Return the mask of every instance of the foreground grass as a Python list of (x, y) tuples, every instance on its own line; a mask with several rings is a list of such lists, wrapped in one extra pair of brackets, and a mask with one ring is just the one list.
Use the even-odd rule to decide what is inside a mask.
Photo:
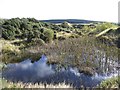
[(74, 88), (72, 86), (68, 85), (67, 86), (65, 82), (57, 84), (53, 85), (55, 84), (49, 84), (35, 83), (36, 84), (32, 83), (25, 83), (19, 82), (15, 83), (7, 81), (8, 80), (2, 79), (0, 77), (0, 82), (2, 82), (1, 88)]
[[(3, 89), (11, 88), (12, 89), (19, 88), (23, 89), (21, 88), (65, 88), (74, 89), (72, 88), (76, 89), (71, 85), (70, 85), (67, 84), (67, 86), (65, 82), (57, 84), (54, 84), (50, 83), (52, 84), (47, 84), (43, 83), (45, 84), (41, 83), (25, 83), (19, 82), (15, 83), (7, 81), (8, 80), (2, 79), (0, 77), (0, 81), (1, 83), (0, 88)], [(90, 89), (94, 90), (99, 89), (100, 90), (104, 90), (102, 89), (106, 90), (107, 89), (108, 90), (110, 89), (114, 89), (117, 88), (115, 89), (119, 88), (118, 85), (120, 78), (118, 80), (118, 77), (115, 77), (102, 81), (100, 85), (95, 87), (93, 87)], [(87, 87), (80, 86), (82, 87), (79, 87), (84, 90), (85, 87), (86, 89), (88, 88), (88, 90), (91, 88)]]
[(120, 77), (112, 77), (112, 78), (105, 80), (101, 82), (100, 87), (105, 88), (118, 88), (118, 87), (120, 84)]

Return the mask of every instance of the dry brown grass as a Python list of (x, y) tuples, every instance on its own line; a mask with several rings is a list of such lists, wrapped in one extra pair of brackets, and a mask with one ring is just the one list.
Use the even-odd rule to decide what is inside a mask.
[(68, 85), (67, 85), (63, 82), (64, 83), (54, 84), (56, 85), (52, 84), (48, 84), (36, 83), (35, 84), (31, 83), (27, 83), (17, 82), (19, 83), (8, 82), (8, 86), (7, 84), (6, 88), (74, 88), (72, 86)]

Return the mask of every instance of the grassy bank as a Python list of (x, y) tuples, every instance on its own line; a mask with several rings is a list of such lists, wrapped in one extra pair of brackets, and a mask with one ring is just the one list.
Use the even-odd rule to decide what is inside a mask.
[(115, 88), (119, 88), (120, 82), (120, 77), (112, 77), (112, 78), (102, 81), (100, 85), (101, 88), (110, 88), (108, 89), (112, 88), (110, 89)]

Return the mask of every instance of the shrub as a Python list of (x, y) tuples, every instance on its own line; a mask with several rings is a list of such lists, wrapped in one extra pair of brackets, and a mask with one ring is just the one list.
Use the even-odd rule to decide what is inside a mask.
[(64, 28), (69, 28), (70, 27), (68, 23), (69, 22), (64, 22), (60, 25)]
[(54, 32), (52, 30), (48, 29), (46, 29), (43, 33), (45, 38), (44, 39), (45, 42), (51, 42), (53, 40), (54, 36)]
[(114, 27), (115, 25), (111, 23), (101, 23), (97, 25), (96, 28), (97, 32), (100, 32), (108, 28)]
[(2, 27), (2, 37), (6, 39), (10, 39), (8, 40), (14, 39), (16, 29), (15, 31), (15, 28), (9, 25), (10, 26), (7, 26), (4, 30)]

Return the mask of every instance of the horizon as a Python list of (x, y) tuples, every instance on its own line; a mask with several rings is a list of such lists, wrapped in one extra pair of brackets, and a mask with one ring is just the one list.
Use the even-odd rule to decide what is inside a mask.
[[(26, 18), (34, 18), (35, 19), (39, 21), (49, 21), (47, 22), (51, 21), (55, 21), (64, 20), (62, 21), (71, 20), (77, 20), (81, 21), (81, 20), (85, 21), (98, 22), (105, 22), (112, 23), (116, 23), (116, 24), (120, 22), (115, 22), (103, 21), (94, 20), (82, 19), (43, 19), (45, 20), (41, 19), (42, 20), (38, 19), (37, 19), (33, 17), (26, 17)], [(12, 18), (0, 18), (1, 19), (14, 19)], [(20, 19), (25, 18), (24, 16), (23, 18), (22, 16), (22, 18), (18, 17), (13, 17), (15, 18), (20, 18)]]
[(24, 0), (26, 1), (20, 0), (12, 0), (8, 1), (6, 0), (2, 0), (0, 4), (0, 12), (1, 10), (0, 18), (6, 19), (17, 18), (34, 18), (38, 20), (45, 20), (68, 19), (88, 20), (95, 21), (111, 22), (118, 23), (118, 2), (119, 0), (100, 0), (99, 1), (93, 0), (89, 1), (85, 0), (84, 1), (76, 0), (62, 0), (58, 1), (54, 0), (43, 0), (45, 1), (39, 0), (35, 0), (37, 1), (31, 0)]

